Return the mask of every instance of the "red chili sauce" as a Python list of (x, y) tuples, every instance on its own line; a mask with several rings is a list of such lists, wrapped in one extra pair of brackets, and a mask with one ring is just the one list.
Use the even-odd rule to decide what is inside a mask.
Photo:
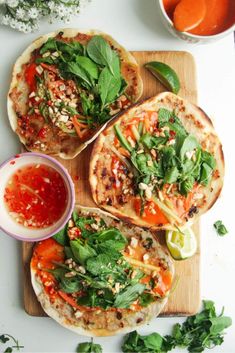
[(5, 203), (10, 215), (14, 218), (15, 221), (26, 227), (35, 228), (44, 228), (52, 225), (60, 219), (65, 210), (67, 202), (67, 189), (62, 177), (55, 169), (43, 164), (31, 164), (17, 170), (10, 178), (5, 189), (4, 197)]

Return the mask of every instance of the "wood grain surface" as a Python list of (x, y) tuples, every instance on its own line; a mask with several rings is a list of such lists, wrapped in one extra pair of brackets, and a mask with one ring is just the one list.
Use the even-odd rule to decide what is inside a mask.
[[(159, 61), (164, 62), (174, 68), (180, 78), (181, 88), (179, 95), (187, 99), (193, 103), (197, 103), (197, 94), (195, 65), (193, 57), (188, 52), (172, 51), (163, 51), (159, 52), (155, 51), (132, 52), (141, 67), (141, 73), (144, 85), (143, 99), (153, 96), (165, 90), (163, 86), (143, 67), (143, 64), (150, 61)], [(200, 284), (199, 280), (200, 274), (200, 236), (199, 225), (197, 222), (193, 227), (198, 239), (198, 248), (196, 253), (191, 259), (175, 262), (175, 269), (176, 273), (175, 280), (175, 287), (164, 310), (161, 315), (164, 316), (186, 316), (191, 315), (198, 311), (200, 300)], [(76, 202), (82, 205), (89, 206), (94, 206), (90, 191), (88, 180), (88, 174), (89, 160), (92, 148), (92, 144), (73, 160), (64, 160), (57, 158), (69, 171), (75, 183), (76, 195)], [(25, 310), (29, 315), (36, 316), (46, 316), (36, 298), (31, 285), (29, 265), (32, 252), (33, 244), (24, 242), (23, 245), (23, 259), (24, 279), (23, 283), (24, 295), (24, 304)], [(164, 234), (160, 233), (156, 235), (164, 246)]]

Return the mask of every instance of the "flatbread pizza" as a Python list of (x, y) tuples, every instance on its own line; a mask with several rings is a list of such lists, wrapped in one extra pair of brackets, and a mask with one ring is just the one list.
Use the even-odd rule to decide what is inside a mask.
[(171, 93), (166, 92), (160, 94), (134, 106), (118, 116), (100, 135), (94, 145), (90, 163), (90, 182), (93, 198), (99, 207), (128, 222), (139, 226), (151, 228), (155, 230), (164, 229), (175, 229), (187, 227), (210, 208), (216, 201), (222, 189), (224, 173), (224, 161), (222, 147), (211, 121), (201, 109), (185, 100)]
[(106, 34), (95, 30), (85, 31), (74, 29), (62, 29), (39, 38), (30, 45), (17, 60), (14, 66), (8, 98), (8, 113), (11, 126), (27, 149), (31, 151), (36, 151), (59, 156), (66, 159), (73, 158), (89, 144), (105, 126), (107, 122), (116, 114), (138, 100), (142, 93), (142, 82), (137, 63), (133, 56), (117, 43), (113, 38)]
[(174, 275), (174, 269), (172, 261), (168, 255), (158, 242), (152, 233), (137, 227), (125, 224), (109, 214), (96, 208), (87, 208), (78, 206), (71, 219), (63, 230), (52, 238), (36, 243), (31, 261), (31, 274), (32, 284), (37, 297), (46, 313), (63, 326), (79, 334), (90, 336), (108, 336), (131, 331), (138, 326), (146, 323), (159, 314), (167, 301)]

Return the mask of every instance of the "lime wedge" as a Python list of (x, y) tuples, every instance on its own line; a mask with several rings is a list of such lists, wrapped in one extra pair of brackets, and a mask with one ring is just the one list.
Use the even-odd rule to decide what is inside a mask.
[(166, 64), (161, 62), (154, 61), (146, 64), (145, 65), (145, 66), (168, 90), (176, 94), (179, 92), (180, 88), (180, 82), (178, 77), (176, 73), (170, 66)]
[(195, 235), (191, 228), (186, 228), (183, 232), (177, 231), (166, 231), (166, 240), (167, 246), (172, 256), (175, 260), (181, 260), (186, 259), (194, 255), (197, 249), (197, 243)]

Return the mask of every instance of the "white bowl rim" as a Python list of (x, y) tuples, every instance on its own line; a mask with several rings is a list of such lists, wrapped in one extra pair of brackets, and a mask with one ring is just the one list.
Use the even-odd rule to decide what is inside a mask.
[(68, 182), (69, 188), (68, 192), (70, 193), (70, 204), (66, 213), (66, 215), (64, 221), (52, 232), (40, 237), (34, 237), (31, 239), (27, 237), (23, 237), (16, 234), (10, 232), (0, 225), (0, 229), (5, 233), (15, 239), (27, 242), (34, 242), (43, 240), (47, 239), (51, 237), (62, 229), (66, 224), (70, 218), (75, 204), (75, 193), (72, 179), (69, 173), (65, 167), (53, 157), (41, 153), (33, 152), (26, 152), (22, 153), (16, 154), (15, 155), (9, 158), (0, 164), (0, 170), (7, 164), (19, 157), (30, 156), (34, 157), (38, 157), (50, 160), (53, 164), (54, 164), (62, 171), (61, 175), (63, 179), (66, 178)]
[(175, 31), (179, 33), (181, 33), (189, 37), (189, 38), (200, 39), (209, 39), (214, 39), (218, 38), (223, 37), (227, 34), (235, 30), (235, 23), (230, 27), (224, 31), (213, 35), (209, 35), (205, 36), (192, 34), (187, 32), (181, 32), (176, 29), (175, 29), (174, 25), (172, 21), (169, 17), (166, 12), (163, 4), (163, 0), (157, 0), (159, 4), (161, 10), (164, 17), (170, 25), (172, 25)]

